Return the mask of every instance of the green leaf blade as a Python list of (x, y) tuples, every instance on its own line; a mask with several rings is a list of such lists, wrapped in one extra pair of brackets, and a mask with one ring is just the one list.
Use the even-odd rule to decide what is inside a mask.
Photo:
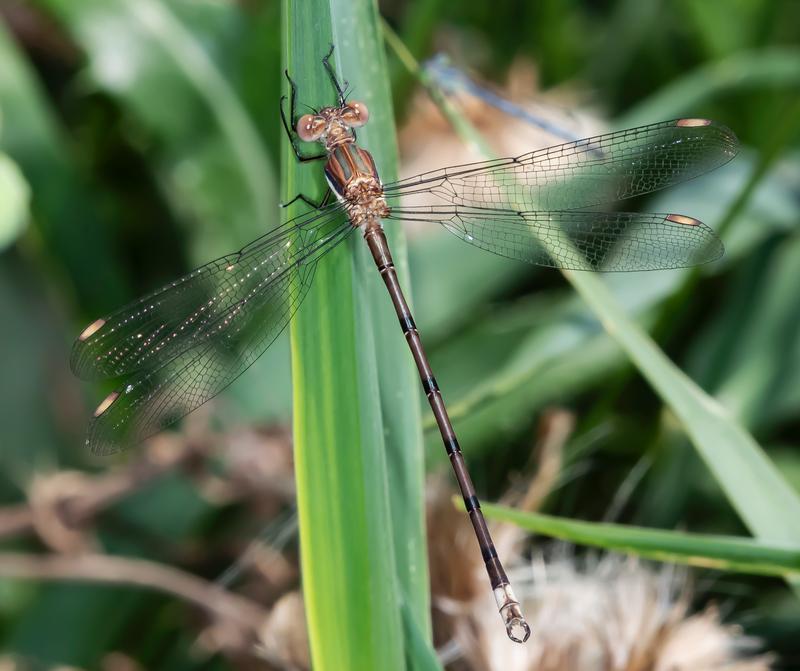
[[(410, 358), (380, 277), (358, 233), (319, 264), (312, 289), (292, 323), (295, 446), (303, 580), (314, 669), (399, 669), (416, 662), (419, 638), (407, 649), (402, 611), (414, 618), (414, 631), (429, 636), (427, 572), (422, 509), (423, 468), (419, 400)], [(299, 102), (317, 107), (333, 104), (336, 96), (321, 62), (332, 42), (338, 43), (331, 62), (354, 89), (353, 98), (367, 103), (371, 113), (370, 123), (359, 131), (359, 142), (373, 154), (384, 180), (395, 172), (396, 152), (385, 68), (375, 31), (376, 11), (372, 2), (341, 3), (318, 0), (307, 3), (284, 3), (284, 63), (298, 86)], [(285, 179), (283, 197), (287, 201), (299, 193), (318, 200), (325, 190), (321, 163), (298, 165), (286, 140), (282, 156)], [(405, 251), (398, 231), (387, 232), (398, 267), (405, 270)], [(304, 151), (318, 153), (319, 147), (304, 144)], [(292, 206), (289, 217), (303, 210)]]
[[(693, 566), (761, 575), (776, 576), (795, 579), (800, 577), (800, 546), (777, 544), (745, 538), (659, 530), (633, 526), (582, 521), (516, 510), (492, 504), (484, 504), (482, 508), (488, 518), (513, 523), (529, 531), (576, 543), (639, 556), (654, 560), (680, 563)], [(455, 504), (461, 506), (460, 501), (454, 499)]]

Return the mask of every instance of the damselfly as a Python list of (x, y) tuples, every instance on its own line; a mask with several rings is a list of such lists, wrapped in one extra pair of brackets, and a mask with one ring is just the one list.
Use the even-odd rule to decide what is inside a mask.
[[(515, 157), (444, 168), (383, 185), (370, 153), (356, 144), (356, 129), (369, 121), (366, 105), (348, 99), (329, 61), (333, 49), (322, 61), (338, 98), (338, 105), (297, 117), (297, 87), (286, 72), (291, 87), (289, 123), (281, 100), (281, 117), (298, 161), (326, 160), (324, 174), (331, 189), (319, 205), (302, 195), (295, 197), (313, 207), (234, 253), (217, 259), (87, 327), (77, 338), (70, 361), (75, 374), (86, 379), (121, 377), (126, 381), (98, 406), (90, 423), (87, 444), (96, 453), (109, 453), (144, 440), (212, 398), (247, 369), (282, 332), (309, 289), (319, 260), (358, 229), (362, 233), (390, 295), (463, 496), (507, 633), (516, 642), (526, 641), (530, 632), (498, 557), (443, 400), (397, 277), (381, 220), (435, 222), (468, 243), (503, 256), (540, 265), (574, 270), (627, 271), (677, 268), (711, 261), (723, 254), (722, 244), (712, 231), (694, 217), (676, 214), (644, 214), (591, 210), (611, 202), (643, 194), (695, 177), (732, 159), (738, 144), (731, 130), (705, 119), (679, 119), (580, 140)], [(302, 153), (297, 140), (320, 143), (325, 151), (308, 156)]]
[[(438, 54), (423, 63), (423, 70), (435, 83), (438, 88), (448, 95), (457, 96), (466, 93), (477, 98), (506, 115), (520, 120), (551, 135), (556, 139), (571, 141), (579, 140), (580, 136), (561, 124), (549, 118), (552, 114), (552, 110), (548, 110), (543, 106), (538, 106), (532, 111), (524, 108), (471, 79), (465, 72), (450, 64), (449, 59), (443, 54)], [(564, 111), (560, 110), (563, 116)]]

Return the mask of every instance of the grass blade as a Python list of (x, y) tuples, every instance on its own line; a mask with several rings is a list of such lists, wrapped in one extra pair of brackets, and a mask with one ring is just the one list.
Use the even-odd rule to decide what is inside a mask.
[(729, 501), (755, 536), (767, 541), (794, 543), (800, 539), (800, 499), (752, 436), (727, 410), (673, 364), (653, 340), (632, 321), (602, 282), (588, 273), (567, 273), (573, 286), (600, 319), (608, 333), (615, 338), (662, 399), (677, 415), (696, 448), (725, 492)]
[[(798, 578), (800, 574), (800, 546), (783, 546), (745, 538), (677, 532), (614, 524), (580, 521), (535, 513), (525, 512), (493, 504), (483, 504), (483, 509), (487, 517), (499, 521), (509, 522), (529, 531), (572, 542), (656, 560), (751, 574)], [(454, 504), (463, 508), (463, 503), (454, 498)]]
[[(80, 162), (75, 159), (30, 65), (19, 51), (13, 39), (0, 21), (0, 101), (4, 130), (0, 146), (19, 167), (31, 188), (33, 209), (36, 213), (32, 225), (73, 282), (79, 295), (96, 306), (102, 304), (107, 309), (125, 296), (125, 283), (118, 268), (108, 232), (108, 220), (94, 191), (88, 187)], [(71, 194), (70, 207), (64, 208), (64, 193)]]
[(169, 11), (166, 5), (148, 0), (125, 0), (124, 7), (129, 16), (158, 43), (164, 46), (209, 107), (238, 159), (243, 179), (249, 190), (257, 220), (270, 221), (273, 215), (274, 199), (270, 191), (274, 182), (271, 166), (258, 134), (234, 92), (227, 82), (192, 36)]
[[(427, 585), (422, 510), (422, 449), (418, 393), (410, 368), (411, 362), (374, 265), (358, 234), (320, 263), (313, 288), (292, 325), (295, 446), (303, 578), (313, 662), (316, 669), (405, 669), (406, 652), (413, 655), (419, 641), (405, 651), (401, 604), (413, 615), (416, 631), (429, 633)], [(306, 3), (283, 3), (284, 62), (298, 85), (301, 102), (315, 106), (334, 103), (333, 89), (320, 62), (332, 41), (337, 45), (332, 62), (371, 110), (370, 124), (359, 132), (359, 138), (373, 153), (383, 175), (393, 172), (396, 155), (385, 67), (375, 31), (376, 9), (368, 0), (351, 3), (317, 0)], [(324, 192), (321, 164), (298, 165), (286, 141), (282, 157), (285, 179), (283, 197), (288, 200), (299, 192), (316, 199)], [(405, 253), (395, 231), (389, 233), (396, 261), (404, 271)]]
[[(397, 572), (407, 606), (415, 617), (419, 631), (430, 637), (430, 611), (426, 541), (424, 529), (424, 445), (422, 437), (419, 383), (408, 348), (383, 284), (378, 278), (373, 262), (361, 243), (360, 251), (366, 264), (378, 361), (378, 374), (386, 453), (388, 461), (388, 484)], [(338, 43), (337, 62), (353, 89), (353, 97), (367, 103), (372, 112), (370, 123), (359, 132), (360, 141), (372, 153), (384, 183), (397, 179), (398, 153), (394, 126), (388, 73), (380, 30), (377, 4), (371, 0), (330, 0), (334, 39)], [(412, 303), (405, 237), (401, 226), (387, 227), (386, 233), (404, 293)]]
[[(276, 224), (277, 176), (264, 143), (236, 91), (213, 61), (201, 37), (189, 29), (170, 9), (169, 3), (123, 0), (88, 0), (78, 3), (61, 0), (45, 0), (47, 7), (58, 16), (88, 55), (87, 80), (114, 96), (129, 115), (155, 139), (158, 148), (146, 157), (162, 185), (163, 193), (178, 217), (192, 219), (192, 226), (188, 228), (194, 260), (199, 261), (249, 242), (256, 234)], [(198, 137), (199, 124), (205, 125)]]
[(655, 118), (669, 118), (681, 116), (730, 91), (754, 89), (781, 89), (796, 90), (800, 82), (800, 48), (775, 46), (768, 49), (736, 53), (718, 61), (707, 64), (678, 79), (630, 109), (616, 121), (619, 128), (635, 126), (646, 123)]
[(430, 644), (428, 632), (424, 632), (419, 629), (418, 622), (407, 601), (403, 601), (401, 612), (406, 640), (406, 652), (408, 663), (408, 668), (413, 671), (441, 671), (442, 667), (435, 652)]

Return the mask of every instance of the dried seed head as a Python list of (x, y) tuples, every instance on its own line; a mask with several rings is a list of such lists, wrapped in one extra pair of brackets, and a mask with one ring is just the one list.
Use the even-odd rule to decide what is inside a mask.
[(753, 655), (758, 641), (743, 635), (739, 628), (723, 624), (716, 609), (712, 607), (695, 614), (689, 612), (690, 590), (685, 575), (668, 568), (657, 570), (634, 560), (611, 555), (582, 567), (571, 557), (537, 561), (532, 571), (526, 568), (512, 571), (512, 579), (534, 633), (521, 654), (516, 646), (509, 646), (502, 631), (498, 631), (489, 599), (482, 598), (474, 603), (469, 616), (470, 624), (454, 625), (465, 660), (482, 660), (483, 668), (511, 671), (714, 671), (769, 671), (770, 655)]

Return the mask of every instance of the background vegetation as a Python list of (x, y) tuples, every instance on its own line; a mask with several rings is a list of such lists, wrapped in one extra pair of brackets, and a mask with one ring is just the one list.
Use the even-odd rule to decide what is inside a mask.
[[(91, 460), (81, 447), (86, 416), (107, 390), (74, 381), (67, 366), (70, 342), (87, 322), (207, 260), (239, 247), (277, 223), (282, 149), (277, 104), (283, 88), (280, 3), (170, 0), (2, 0), (0, 10), (0, 529), (7, 563), (0, 563), (0, 646), (35, 669), (63, 663), (95, 669), (116, 650), (147, 668), (245, 668), (234, 639), (251, 635), (244, 615), (229, 630), (213, 629), (175, 597), (111, 585), (9, 580), (18, 553), (104, 551), (170, 565), (211, 581), (195, 587), (226, 586), (238, 593), (265, 613), (299, 582), (288, 438), (292, 401), (289, 338), (279, 341), (246, 375), (178, 432), (153, 442), (144, 463), (131, 454), (117, 481), (104, 476), (110, 462)], [(714, 174), (635, 204), (650, 211), (676, 211), (699, 217), (719, 231), (728, 247), (724, 259), (699, 271), (607, 277), (608, 298), (579, 285), (582, 300), (560, 274), (497, 259), (435, 232), (410, 235), (408, 253), (415, 312), (478, 487), (485, 499), (495, 501), (538, 470), (533, 448), (553, 405), (568, 410), (576, 424), (561, 448), (563, 463), (541, 510), (557, 517), (758, 538), (746, 572), (699, 571), (697, 609), (712, 601), (780, 656), (777, 669), (800, 665), (796, 493), (800, 485), (800, 227), (800, 5), (791, 1), (458, 3), (381, 2), (381, 13), (417, 61), (444, 49), (454, 63), (501, 87), (520, 63), (532, 64), (564, 124), (577, 124), (572, 107), (615, 128), (680, 116), (712, 117), (736, 130), (744, 149), (735, 162)], [(742, 549), (605, 533), (603, 527), (554, 529), (550, 520), (528, 518), (528, 528), (551, 534), (619, 549), (640, 545), (723, 559), (742, 570)], [(670, 359), (725, 409), (720, 412), (660, 360), (632, 330), (611, 338), (598, 319), (612, 315), (614, 304), (650, 333)], [(413, 95), (417, 80), (390, 51), (387, 58), (398, 128), (428, 113)], [(427, 623), (416, 594), (402, 616), (407, 664), (421, 668), (428, 662)], [(388, 465), (375, 466), (389, 484), (396, 550), (415, 531), (397, 505), (409, 464), (394, 464), (389, 436)], [(332, 19), (295, 17), (294, 55), (325, 52), (337, 2), (329, 2)], [(440, 121), (413, 126), (432, 168), (449, 162)], [(445, 467), (430, 416), (421, 418), (429, 472)], [(413, 137), (401, 145), (401, 164), (420, 160)], [(417, 416), (405, 408), (411, 428), (396, 445), (414, 444)], [(491, 144), (496, 124), (477, 124)], [(275, 621), (270, 636), (288, 638)]]

